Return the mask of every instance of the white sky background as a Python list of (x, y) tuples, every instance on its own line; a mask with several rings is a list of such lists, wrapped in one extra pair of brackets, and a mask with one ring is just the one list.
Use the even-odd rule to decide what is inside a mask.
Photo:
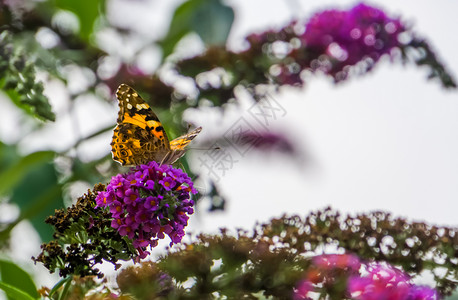
[[(207, 231), (221, 226), (251, 228), (255, 221), (266, 221), (285, 212), (304, 215), (313, 210), (329, 205), (343, 212), (355, 213), (382, 209), (410, 219), (445, 225), (457, 225), (458, 171), (458, 91), (444, 91), (438, 83), (426, 80), (426, 70), (412, 66), (404, 67), (385, 62), (378, 65), (372, 73), (346, 82), (336, 87), (329, 79), (313, 78), (303, 90), (285, 88), (273, 97), (287, 110), (287, 115), (271, 128), (275, 131), (282, 131), (297, 142), (297, 146), (306, 149), (312, 159), (311, 169), (303, 171), (287, 158), (253, 153), (238, 163), (233, 170), (220, 181), (223, 193), (230, 199), (225, 214), (199, 215), (191, 221), (193, 231)], [(369, 3), (384, 8), (389, 15), (401, 15), (404, 20), (411, 22), (418, 33), (428, 38), (441, 59), (454, 75), (458, 75), (458, 38), (455, 32), (457, 26), (455, 14), (458, 9), (458, 2), (446, 1), (373, 1)], [(316, 11), (326, 7), (333, 7), (337, 1), (251, 1), (229, 1), (237, 10), (235, 23), (228, 44), (235, 48), (247, 33), (285, 24), (294, 16), (306, 18)], [(354, 1), (338, 1), (344, 8), (353, 5)]]
[[(383, 62), (371, 73), (336, 86), (327, 78), (312, 78), (304, 89), (282, 88), (280, 93), (272, 96), (286, 109), (287, 114), (272, 126), (272, 131), (285, 133), (300, 150), (307, 151), (312, 161), (308, 168), (285, 156), (268, 154), (253, 151), (243, 158), (219, 181), (221, 192), (229, 199), (225, 213), (208, 214), (205, 210), (208, 203), (203, 203), (198, 213), (191, 217), (189, 229), (193, 232), (215, 232), (218, 227), (250, 229), (256, 221), (265, 222), (286, 212), (307, 215), (310, 211), (330, 205), (342, 212), (356, 213), (382, 209), (407, 218), (436, 224), (457, 226), (458, 196), (458, 91), (444, 91), (437, 82), (426, 81), (427, 70), (411, 66), (404, 67)], [(405, 21), (413, 22), (417, 32), (428, 39), (450, 71), (458, 78), (458, 43), (456, 15), (458, 2), (446, 0), (402, 0), (369, 1), (392, 16), (401, 15)], [(307, 18), (314, 12), (340, 4), (342, 8), (349, 8), (357, 2), (349, 1), (300, 0), (280, 1), (256, 0), (243, 1), (226, 1), (236, 9), (236, 20), (229, 39), (229, 46), (233, 49), (240, 48), (247, 34), (285, 25), (294, 17)], [(148, 7), (154, 17), (142, 18), (147, 10), (138, 3), (131, 1), (114, 1), (121, 9), (109, 11), (120, 14), (120, 22), (132, 25), (145, 32), (156, 32), (159, 38), (167, 27), (173, 7), (158, 1), (150, 1)], [(79, 111), (73, 116), (81, 126), (79, 134), (84, 136), (115, 121), (117, 106), (114, 101), (111, 106), (82, 97), (75, 106)], [(73, 119), (61, 116), (60, 121), (39, 136), (30, 137), (25, 147), (64, 149), (72, 143), (72, 136), (65, 131)], [(239, 114), (233, 114), (221, 124), (216, 117), (197, 113), (188, 118), (195, 123), (203, 126), (202, 137), (226, 131)], [(79, 150), (83, 155), (100, 157), (110, 151), (111, 133), (99, 139), (99, 148), (83, 145)], [(51, 102), (57, 106), (57, 112), (66, 110), (65, 95), (60, 95), (56, 84)], [(23, 255), (25, 260), (39, 252), (37, 243), (36, 249), (29, 248)], [(87, 114), (89, 107), (93, 110), (93, 117), (84, 120), (80, 117)], [(193, 157), (200, 155), (200, 151), (193, 151)]]
[[(205, 214), (205, 203), (199, 207), (201, 213), (192, 216), (189, 227), (193, 232), (214, 231), (219, 227), (236, 227), (251, 228), (256, 221), (266, 221), (285, 212), (305, 215), (312, 210), (330, 205), (343, 212), (366, 212), (379, 209), (390, 211), (395, 215), (440, 224), (456, 225), (458, 164), (458, 144), (457, 133), (458, 91), (444, 91), (438, 83), (426, 80), (427, 70), (413, 66), (403, 67), (384, 61), (378, 65), (372, 73), (353, 79), (336, 87), (326, 78), (312, 78), (304, 89), (282, 88), (280, 94), (273, 95), (288, 113), (269, 129), (283, 133), (294, 141), (299, 149), (306, 150), (312, 160), (311, 167), (298, 166), (296, 161), (285, 157), (252, 152), (242, 159), (218, 182), (222, 192), (229, 200), (225, 213)], [(458, 76), (458, 38), (455, 33), (456, 25), (455, 13), (458, 9), (458, 2), (446, 1), (412, 1), (374, 1), (368, 2), (383, 9), (391, 16), (402, 16), (403, 20), (414, 25), (415, 30), (429, 40), (441, 59), (452, 73)], [(340, 8), (350, 8), (356, 1), (272, 1), (260, 0), (240, 1), (226, 1), (236, 9), (236, 19), (227, 44), (233, 49), (240, 49), (247, 34), (285, 25), (294, 17), (308, 19), (314, 12), (340, 4)], [(240, 112), (229, 114), (223, 122), (205, 112), (188, 118), (203, 127), (202, 137), (225, 131), (239, 118)], [(151, 1), (152, 14), (158, 18), (147, 18), (133, 24), (141, 32), (151, 32), (150, 27), (161, 28), (167, 23), (161, 17), (167, 18), (171, 7)], [(121, 22), (129, 25), (129, 18), (136, 19), (142, 7), (131, 11), (131, 15), (126, 15), (126, 9), (120, 10), (124, 17)], [(185, 56), (199, 51), (199, 46), (188, 47), (181, 49)], [(130, 1), (120, 1), (125, 9), (132, 6)], [(196, 158), (204, 152), (195, 151), (192, 156)]]

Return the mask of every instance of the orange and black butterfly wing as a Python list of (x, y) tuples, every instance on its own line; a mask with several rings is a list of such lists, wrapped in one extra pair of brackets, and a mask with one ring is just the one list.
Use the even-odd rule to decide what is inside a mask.
[(124, 165), (135, 165), (144, 164), (150, 161), (155, 161), (161, 163), (170, 151), (170, 145), (165, 131), (161, 123), (156, 115), (149, 106), (139, 95), (134, 89), (125, 84), (121, 84), (116, 93), (119, 104), (119, 111), (117, 125), (114, 130), (112, 144), (112, 155), (114, 160)]
[(171, 141), (170, 142), (170, 152), (164, 160), (164, 163), (168, 164), (172, 164), (173, 163), (185, 154), (187, 145), (201, 132), (202, 128), (203, 127), (198, 127), (192, 131), (175, 139)]

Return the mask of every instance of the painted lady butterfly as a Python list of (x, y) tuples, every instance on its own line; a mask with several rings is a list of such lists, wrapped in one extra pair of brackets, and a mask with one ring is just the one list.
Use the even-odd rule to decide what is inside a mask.
[(161, 123), (156, 115), (149, 106), (139, 95), (134, 89), (125, 84), (121, 84), (116, 93), (120, 108), (117, 121), (117, 125), (114, 131), (111, 146), (113, 159), (123, 165), (137, 165), (144, 164), (150, 161), (155, 161), (161, 164), (171, 164), (184, 155), (186, 151), (186, 147), (200, 132), (203, 127), (198, 127), (192, 131), (169, 142), (167, 135)]

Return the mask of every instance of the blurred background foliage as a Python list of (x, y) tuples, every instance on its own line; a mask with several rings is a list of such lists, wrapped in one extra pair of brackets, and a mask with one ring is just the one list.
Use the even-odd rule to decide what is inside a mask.
[[(74, 121), (74, 110), (78, 99), (85, 97), (115, 107), (114, 91), (120, 83), (127, 83), (135, 87), (154, 108), (166, 126), (169, 137), (176, 137), (187, 130), (187, 125), (181, 121), (181, 114), (188, 106), (185, 96), (175, 92), (173, 83), (166, 84), (161, 80), (161, 70), (143, 70), (138, 61), (139, 54), (153, 45), (163, 66), (171, 60), (178, 43), (188, 35), (197, 35), (206, 46), (224, 46), (234, 19), (233, 9), (218, 0), (196, 0), (186, 1), (176, 7), (163, 36), (154, 39), (137, 31), (129, 26), (120, 25), (107, 14), (110, 3), (104, 0), (52, 0), (48, 1), (2, 0), (0, 4), (0, 97), (20, 109), (21, 113), (13, 116), (20, 118), (10, 125), (11, 132), (2, 132), (0, 143), (0, 208), (3, 212), (0, 222), (0, 248), (6, 253), (10, 244), (11, 231), (22, 221), (29, 220), (43, 242), (52, 240), (52, 227), (43, 221), (57, 209), (67, 206), (75, 195), (71, 193), (73, 185), (90, 187), (99, 182), (107, 182), (120, 168), (111, 158), (111, 153), (107, 152), (95, 159), (83, 161), (79, 155), (79, 147), (87, 141), (111, 132), (115, 125), (115, 117), (111, 122), (86, 135), (79, 134), (78, 123)], [(17, 299), (31, 299), (37, 297), (36, 288), (29, 275), (11, 261), (0, 261), (0, 287), (11, 297)], [(56, 122), (60, 125), (68, 120), (72, 119), (68, 134), (76, 136), (70, 144), (53, 150), (53, 146), (23, 147), (31, 136), (39, 136)], [(70, 98), (70, 105), (64, 105), (65, 99), (53, 107), (47, 97), (56, 83), (64, 96)], [(132, 37), (145, 42), (129, 54), (123, 47)], [(123, 41), (120, 45), (104, 43), (100, 36), (108, 33), (114, 40)], [(219, 201), (212, 209), (223, 209), (224, 202)], [(182, 165), (188, 169), (187, 162), (183, 160)], [(213, 189), (209, 193), (214, 196), (217, 190)], [(75, 74), (80, 74), (79, 81), (75, 79)]]
[[(42, 149), (23, 147), (24, 142), (29, 136), (39, 135), (54, 122), (62, 122), (64, 118), (71, 118), (72, 110), (78, 97), (90, 95), (92, 100), (114, 104), (114, 91), (120, 83), (129, 83), (141, 92), (167, 124), (168, 134), (173, 137), (182, 133), (188, 128), (181, 120), (181, 113), (188, 105), (178, 105), (178, 98), (173, 114), (180, 117), (173, 119), (169, 95), (173, 94), (173, 87), (162, 84), (158, 76), (141, 69), (135, 60), (141, 50), (155, 44), (161, 55), (160, 61), (165, 61), (173, 53), (176, 45), (186, 36), (195, 32), (206, 45), (224, 45), (234, 19), (233, 9), (218, 0), (197, 0), (187, 1), (177, 7), (165, 35), (155, 41), (146, 36), (140, 38), (134, 29), (116, 25), (106, 14), (109, 3), (103, 0), (1, 1), (0, 2), (0, 96), (22, 110), (18, 121), (14, 120), (14, 126), (8, 126), (13, 131), (1, 133), (7, 141), (0, 141), (0, 209), (3, 213), (0, 222), (0, 248), (7, 252), (12, 229), (23, 220), (29, 220), (44, 242), (52, 239), (52, 227), (42, 221), (56, 209), (64, 207), (70, 203), (63, 200), (71, 198), (72, 184), (78, 184), (90, 187), (99, 182), (105, 182), (120, 168), (111, 159), (111, 154), (107, 152), (97, 159), (83, 162), (78, 154), (78, 147), (86, 141), (112, 131), (115, 125), (115, 118), (103, 128), (83, 137), (72, 131), (67, 135), (74, 135), (72, 143), (67, 149), (55, 150), (46, 146)], [(7, 292), (9, 297), (17, 299), (31, 299), (37, 297), (36, 288), (29, 275), (12, 262), (7, 260), (0, 262), (0, 288)], [(126, 57), (121, 49), (116, 49), (116, 45), (104, 45), (97, 36), (108, 31), (119, 39), (135, 36), (146, 41), (136, 52)], [(69, 114), (63, 114), (50, 105), (45, 86), (57, 81), (65, 96), (70, 98)], [(82, 74), (83, 87), (75, 85), (74, 74)], [(146, 96), (153, 91), (153, 97)]]
[[(177, 5), (163, 36), (148, 35), (109, 16), (110, 1), (101, 0), (54, 0), (42, 1), (20, 0), (0, 0), (0, 90), (4, 103), (9, 102), (22, 111), (10, 132), (2, 133), (4, 141), (0, 141), (0, 210), (9, 212), (0, 219), (0, 247), (4, 250), (8, 249), (11, 231), (20, 221), (29, 220), (44, 243), (52, 239), (52, 229), (42, 221), (56, 209), (64, 207), (76, 197), (71, 193), (73, 185), (90, 187), (99, 182), (104, 182), (121, 169), (112, 159), (109, 151), (90, 161), (79, 156), (79, 148), (89, 141), (110, 133), (115, 125), (115, 119), (96, 130), (83, 134), (71, 117), (78, 101), (87, 97), (115, 107), (114, 93), (119, 83), (131, 84), (153, 107), (163, 122), (170, 137), (176, 137), (187, 130), (188, 124), (182, 121), (182, 114), (187, 108), (203, 105), (220, 107), (234, 99), (234, 91), (240, 84), (253, 94), (255, 100), (259, 95), (258, 87), (251, 85), (276, 83), (265, 73), (276, 59), (267, 54), (256, 61), (263, 66), (242, 65), (242, 75), (233, 77), (237, 72), (235, 62), (245, 63), (260, 53), (252, 52), (236, 53), (225, 50), (225, 44), (234, 21), (234, 10), (222, 0), (189, 0)], [(10, 273), (8, 279), (2, 275), (1, 288), (20, 299), (30, 299), (20, 291), (28, 291), (31, 298), (36, 297), (36, 288), (28, 275), (9, 261), (0, 261), (0, 274)], [(77, 136), (69, 145), (52, 151), (50, 147), (24, 147), (31, 136), (38, 136), (55, 122), (71, 122), (68, 134)], [(444, 86), (451, 87), (455, 85), (440, 64), (430, 64), (436, 61), (426, 45), (418, 42), (416, 47), (424, 50), (417, 63), (432, 66), (432, 77), (439, 77)], [(188, 37), (199, 37), (204, 49), (201, 57), (189, 58), (177, 48)], [(201, 76), (206, 71), (220, 68), (227, 70), (228, 79), (221, 75), (216, 86), (209, 85), (207, 80)], [(225, 202), (217, 192), (217, 187), (212, 183), (212, 188), (203, 195), (215, 200), (210, 207), (211, 211), (224, 209)], [(70, 104), (62, 108), (62, 104), (51, 105), (47, 95), (56, 93), (50, 86), (59, 87), (61, 95), (70, 98)], [(144, 69), (140, 59), (144, 53), (157, 56), (157, 68)], [(185, 89), (178, 83), (190, 81), (186, 76), (193, 78), (191, 91)], [(103, 118), (87, 112), (87, 118)], [(187, 161), (183, 160), (182, 165), (189, 171)], [(129, 42), (135, 38), (137, 42), (129, 47)], [(107, 38), (115, 42), (107, 44)]]
[[(82, 95), (90, 94), (101, 101), (114, 102), (113, 93), (120, 83), (126, 82), (137, 88), (154, 107), (163, 120), (170, 136), (176, 136), (187, 130), (186, 124), (181, 122), (181, 114), (188, 106), (183, 99), (173, 99), (176, 103), (171, 103), (170, 95), (174, 92), (174, 87), (163, 84), (157, 75), (148, 74), (133, 61), (138, 52), (125, 60), (119, 60), (115, 49), (101, 45), (97, 35), (108, 30), (121, 38), (139, 34), (130, 28), (121, 28), (106, 17), (106, 1), (80, 1), (58, 0), (54, 1), (2, 1), (0, 5), (0, 85), (3, 95), (23, 111), (27, 128), (18, 128), (10, 135), (15, 136), (19, 132), (26, 132), (23, 138), (41, 129), (56, 120), (56, 113), (50, 105), (43, 87), (43, 82), (56, 81), (63, 83), (73, 101)], [(52, 236), (51, 228), (43, 222), (44, 218), (63, 205), (64, 194), (73, 182), (86, 182), (88, 187), (105, 180), (118, 169), (109, 153), (97, 160), (83, 163), (76, 153), (79, 145), (85, 141), (111, 131), (115, 124), (115, 119), (111, 124), (88, 136), (83, 136), (62, 152), (46, 151), (25, 151), (20, 147), (22, 136), (12, 143), (0, 143), (0, 170), (2, 203), (16, 204), (20, 212), (16, 218), (2, 225), (0, 234), (3, 247), (7, 244), (9, 234), (16, 224), (25, 219), (31, 220), (43, 241), (49, 241)], [(184, 2), (175, 9), (167, 33), (161, 39), (145, 42), (144, 49), (154, 43), (161, 51), (161, 60), (165, 61), (174, 51), (177, 44), (186, 36), (192, 33), (197, 34), (205, 45), (224, 46), (234, 19), (233, 9), (218, 0), (193, 0)], [(84, 72), (87, 86), (72, 91), (72, 72)], [(116, 62), (113, 72), (108, 75), (103, 72), (106, 61), (113, 57)], [(176, 104), (173, 110), (171, 104)]]
[[(301, 87), (305, 80), (299, 76), (301, 70), (321, 71), (312, 67), (315, 59), (322, 59), (318, 50), (308, 50), (303, 45), (296, 49), (293, 42), (299, 35), (293, 30), (297, 23), (293, 22), (280, 30), (247, 36), (247, 50), (235, 52), (224, 47), (234, 21), (234, 10), (220, 0), (189, 0), (178, 5), (171, 15), (170, 23), (166, 25), (163, 37), (150, 31), (140, 32), (133, 25), (124, 24), (113, 14), (107, 13), (113, 3), (102, 1), (72, 1), (68, 0), (44, 1), (10, 0), (1, 2), (0, 27), (0, 85), (4, 97), (24, 112), (16, 126), (11, 126), (11, 134), (2, 134), (9, 142), (0, 144), (0, 178), (5, 178), (0, 189), (4, 201), (19, 206), (19, 215), (6, 223), (0, 230), (2, 241), (6, 241), (11, 229), (22, 220), (29, 219), (38, 231), (42, 241), (49, 241), (52, 231), (39, 220), (63, 205), (62, 200), (67, 198), (67, 205), (77, 197), (71, 194), (73, 184), (89, 186), (105, 181), (120, 168), (111, 160), (108, 152), (85, 159), (80, 156), (80, 148), (102, 136), (110, 133), (116, 121), (101, 122), (99, 128), (83, 131), (84, 124), (77, 120), (80, 103), (86, 99), (113, 107), (114, 93), (120, 83), (131, 84), (150, 103), (166, 126), (169, 136), (173, 138), (185, 132), (189, 125), (181, 120), (185, 109), (206, 106), (224, 108), (226, 103), (235, 102), (237, 91), (244, 90), (256, 101), (264, 97), (267, 86), (293, 85)], [(412, 35), (410, 42), (401, 46), (401, 61), (429, 66), (430, 78), (438, 78), (444, 87), (453, 88), (456, 84), (438, 61), (426, 42)], [(54, 123), (65, 130), (60, 134), (73, 137), (57, 150), (47, 145), (23, 147), (32, 136), (38, 137)], [(284, 137), (266, 133), (263, 143), (248, 135), (245, 139), (264, 146), (277, 144), (278, 148), (291, 154), (295, 151)], [(177, 45), (190, 36), (200, 40), (202, 47), (198, 55), (181, 50)], [(211, 201), (210, 211), (223, 209), (226, 201), (218, 195), (217, 187), (212, 183), (207, 193)], [(346, 79), (348, 74), (338, 61), (336, 68), (325, 71), (337, 82)], [(60, 90), (59, 96), (69, 97), (70, 103), (65, 106), (63, 98), (51, 106), (46, 95), (55, 93)], [(94, 121), (105, 119), (94, 108), (82, 112), (84, 118)], [(158, 56), (156, 69), (146, 69), (141, 59), (145, 54), (150, 58)], [(353, 73), (369, 72), (378, 59), (367, 61)], [(289, 54), (276, 51), (278, 44), (294, 49)], [(186, 160), (182, 160), (183, 167), (190, 173)], [(53, 139), (59, 144), (59, 136)], [(271, 71), (280, 68), (281, 72)]]

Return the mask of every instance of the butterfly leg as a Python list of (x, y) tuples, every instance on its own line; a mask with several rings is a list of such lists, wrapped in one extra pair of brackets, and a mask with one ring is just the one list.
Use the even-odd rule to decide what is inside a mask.
[(161, 165), (166, 161), (169, 154), (167, 152), (167, 155), (163, 157), (164, 158), (160, 161), (159, 166), (163, 166)]
[(175, 150), (174, 150), (167, 152), (167, 153), (162, 159), (159, 164), (161, 166), (163, 164), (170, 164), (174, 162), (170, 159), (173, 157), (174, 157)]

